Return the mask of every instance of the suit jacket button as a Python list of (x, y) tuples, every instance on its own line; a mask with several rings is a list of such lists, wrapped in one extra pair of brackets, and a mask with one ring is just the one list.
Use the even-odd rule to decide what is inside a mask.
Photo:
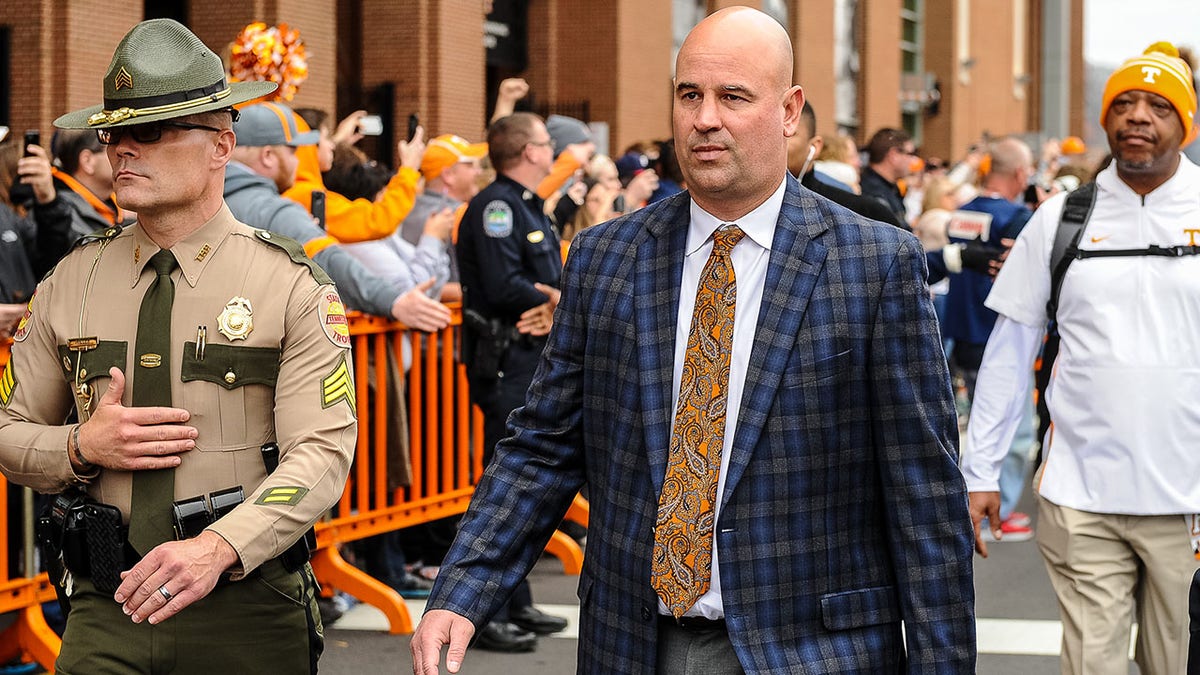
[(650, 608), (644, 605), (641, 609), (641, 615), (644, 621), (651, 621), (653, 618), (653, 614), (654, 614)]

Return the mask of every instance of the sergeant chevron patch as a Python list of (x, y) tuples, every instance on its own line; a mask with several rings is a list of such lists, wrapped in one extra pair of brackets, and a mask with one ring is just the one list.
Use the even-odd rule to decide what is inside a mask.
[(308, 489), (303, 487), (295, 486), (281, 486), (267, 489), (261, 494), (255, 502), (258, 505), (285, 505), (289, 506), (298, 504), (307, 493)]
[(322, 381), (322, 408), (328, 408), (345, 399), (352, 412), (356, 411), (354, 383), (347, 365), (345, 353), (343, 354), (335, 367)]
[(7, 408), (11, 402), (13, 393), (18, 383), (15, 373), (15, 368), (11, 359), (5, 369), (2, 377), (0, 377), (0, 405)]

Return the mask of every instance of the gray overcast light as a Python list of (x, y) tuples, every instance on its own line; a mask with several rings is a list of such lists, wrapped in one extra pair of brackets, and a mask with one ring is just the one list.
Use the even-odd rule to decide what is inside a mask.
[(1200, 51), (1200, 0), (1085, 0), (1084, 54), (1087, 61), (1096, 64), (1117, 65), (1126, 59), (1141, 53), (1151, 44), (1158, 41), (1168, 41), (1174, 44), (1191, 46), (1194, 51)]

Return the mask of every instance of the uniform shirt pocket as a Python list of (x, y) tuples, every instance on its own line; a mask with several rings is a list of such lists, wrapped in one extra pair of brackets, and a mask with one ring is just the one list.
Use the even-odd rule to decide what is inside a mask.
[(74, 352), (68, 345), (59, 345), (58, 349), (65, 376), (69, 383), (74, 383), (77, 376), (80, 383), (91, 382), (99, 378), (108, 378), (112, 366), (125, 372), (128, 343), (124, 341), (99, 340), (93, 348)]
[(195, 343), (184, 343), (181, 373), (184, 394), (182, 403), (192, 416), (191, 423), (198, 429), (197, 448), (203, 451), (230, 451), (260, 445), (273, 435), (273, 396), (279, 370), (280, 350), (276, 348), (235, 346), (214, 344), (207, 345), (202, 356), (196, 353)]

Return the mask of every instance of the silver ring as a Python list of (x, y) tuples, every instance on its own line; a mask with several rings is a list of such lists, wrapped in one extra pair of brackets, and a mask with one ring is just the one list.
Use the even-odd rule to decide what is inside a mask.
[(164, 599), (165, 602), (168, 602), (172, 599), (173, 595), (170, 591), (167, 590), (164, 584), (157, 589), (159, 593)]

